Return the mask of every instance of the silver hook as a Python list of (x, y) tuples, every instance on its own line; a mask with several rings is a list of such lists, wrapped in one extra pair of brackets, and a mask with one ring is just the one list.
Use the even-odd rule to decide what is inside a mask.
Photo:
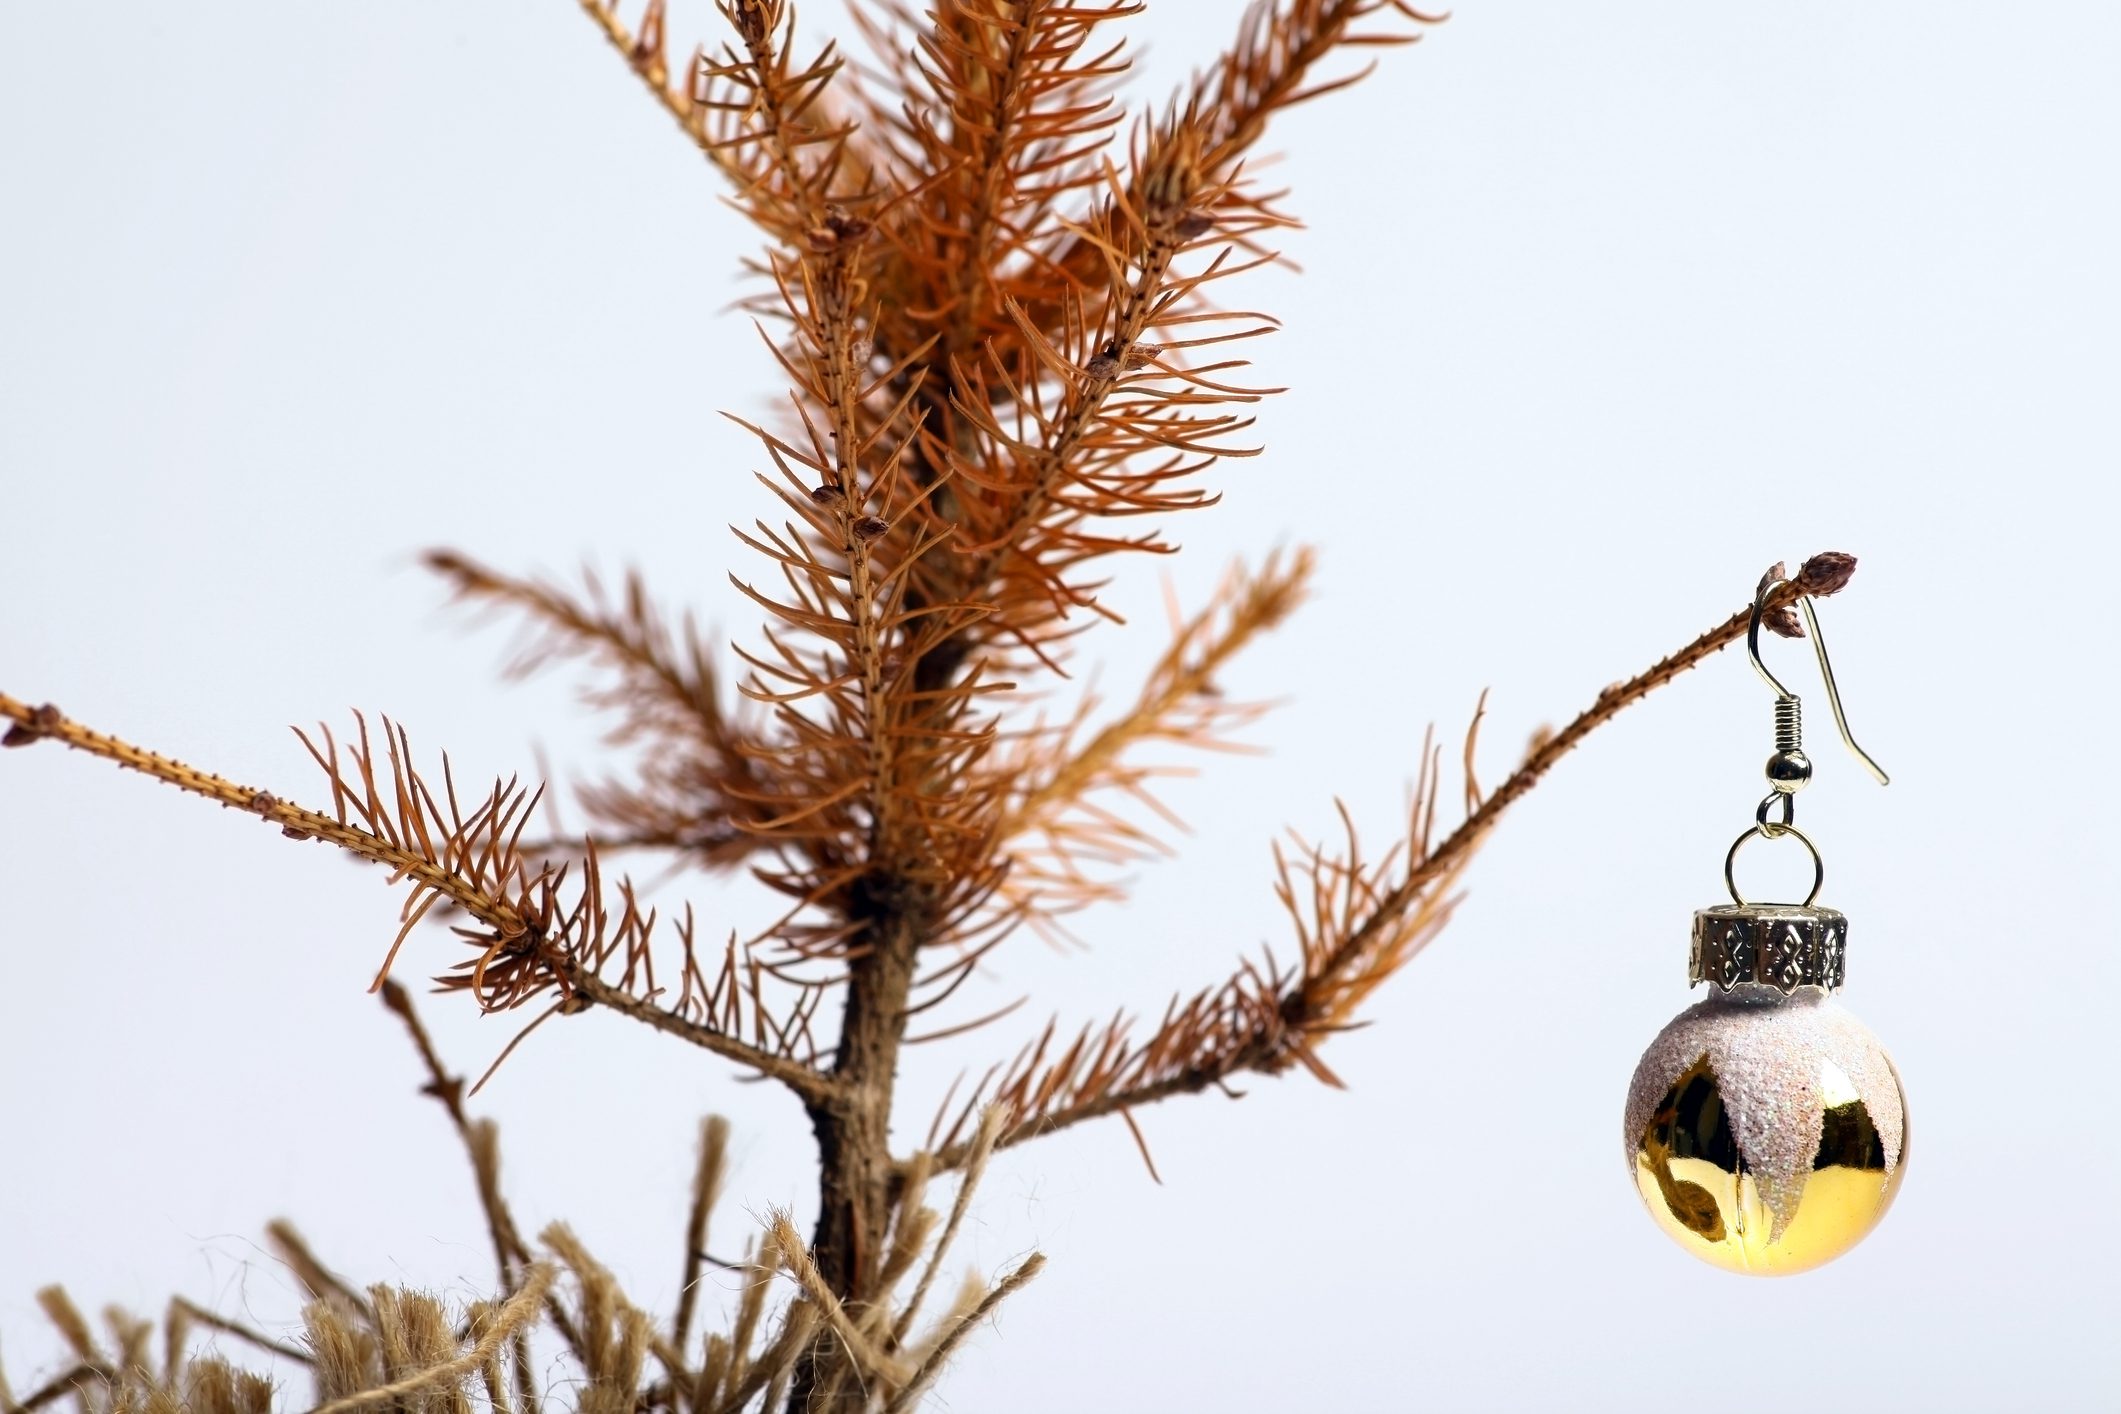
[[(1802, 786), (1803, 778), (1786, 783), (1777, 776), (1776, 764), (1786, 756), (1794, 756), (1793, 768), (1801, 762), (1804, 777), (1809, 776), (1809, 763), (1802, 759), (1798, 699), (1766, 666), (1760, 653), (1759, 638), (1767, 598), (1776, 586), (1784, 582), (1781, 565), (1768, 569), (1757, 588), (1747, 632), (1747, 648), (1754, 668), (1777, 695), (1777, 757), (1769, 763), (1770, 778), (1778, 792), (1786, 793)], [(1848, 725), (1838, 687), (1811, 597), (1800, 595), (1796, 601), (1813, 645), (1836, 726), (1845, 745), (1881, 785), (1889, 785), (1889, 777), (1882, 767), (1855, 741)]]

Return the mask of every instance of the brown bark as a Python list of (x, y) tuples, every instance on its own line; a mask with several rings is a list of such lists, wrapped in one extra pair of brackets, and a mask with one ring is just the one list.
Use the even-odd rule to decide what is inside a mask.
[[(820, 1155), (819, 1209), (811, 1253), (826, 1283), (854, 1309), (877, 1298), (876, 1280), (889, 1222), (894, 1169), (889, 1134), (899, 1052), (926, 914), (919, 897), (901, 894), (888, 881), (865, 892), (870, 921), (864, 940), (868, 950), (851, 963), (834, 1072), (843, 1086), (829, 1098), (808, 1107)], [(836, 1363), (845, 1355), (835, 1347), (820, 1344), (806, 1356), (791, 1389), (787, 1410), (806, 1414), (838, 1404), (859, 1409), (863, 1398), (858, 1381), (836, 1381)], [(815, 1402), (820, 1390), (833, 1391), (829, 1405)]]

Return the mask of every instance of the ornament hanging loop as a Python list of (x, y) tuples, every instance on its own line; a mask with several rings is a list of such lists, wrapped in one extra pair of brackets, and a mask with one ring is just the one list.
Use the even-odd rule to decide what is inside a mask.
[[(1793, 838), (1802, 844), (1810, 855), (1814, 871), (1812, 886), (1798, 908), (1812, 908), (1823, 887), (1824, 872), (1823, 859), (1815, 843), (1801, 830), (1789, 823), (1770, 824), (1764, 821), (1737, 837), (1727, 853), (1724, 868), (1724, 877), (1733, 902), (1742, 908), (1756, 906), (1742, 895), (1735, 878), (1735, 865), (1739, 852), (1747, 842), (1756, 837), (1769, 840), (1785, 837)], [(1762, 813), (1767, 809), (1763, 802)]]

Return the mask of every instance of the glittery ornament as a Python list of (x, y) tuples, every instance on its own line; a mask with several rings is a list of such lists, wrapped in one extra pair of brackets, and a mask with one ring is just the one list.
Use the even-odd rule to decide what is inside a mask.
[(1652, 1218), (1688, 1252), (1730, 1270), (1767, 1276), (1807, 1270), (1846, 1252), (1874, 1227), (1891, 1203), (1905, 1168), (1907, 1134), (1904, 1097), (1892, 1061), (1869, 1031), (1828, 995), (1840, 984), (1845, 964), (1847, 920), (1832, 910), (1784, 905), (1741, 905), (1697, 913), (1690, 970), (1693, 980), (1712, 984), (1709, 996), (1668, 1023), (1643, 1056), (1629, 1088), (1623, 1134), (1628, 1163)]
[[(1629, 1089), (1623, 1128), (1624, 1149), (1639, 1191), (1656, 1223), (1691, 1254), (1730, 1270), (1771, 1276), (1806, 1270), (1847, 1252), (1875, 1226), (1895, 1197), (1907, 1156), (1905, 1101), (1893, 1063), (1868, 1030), (1830, 999), (1845, 975), (1848, 922), (1835, 910), (1814, 907), (1826, 872), (1817, 846), (1795, 823), (1796, 797), (1814, 773), (1803, 747), (1801, 704), (1759, 656), (1762, 626), (1811, 639), (1838, 732), (1846, 746), (1882, 786), (1890, 779), (1850, 732), (1811, 596), (1840, 589), (1855, 566), (1852, 557), (1816, 557), (1790, 582), (1780, 564), (1769, 569), (1756, 588), (1746, 639), (1751, 665), (1774, 693), (1774, 751), (1765, 764), (1770, 791), (1724, 858), (1724, 876), (1734, 902), (1695, 913), (1689, 981), (1711, 984), (1710, 995), (1665, 1026), (1639, 1063)], [(1746, 902), (1733, 872), (1737, 855), (1753, 839), (1795, 841), (1811, 857), (1814, 879), (1802, 905)], [(1787, 588), (1793, 588), (1804, 629), (1788, 618)]]

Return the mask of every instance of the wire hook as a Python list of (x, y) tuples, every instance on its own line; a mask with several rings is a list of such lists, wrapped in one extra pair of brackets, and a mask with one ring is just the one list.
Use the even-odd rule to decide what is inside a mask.
[[(1774, 589), (1784, 581), (1781, 564), (1770, 568), (1759, 582), (1748, 626), (1747, 649), (1754, 668), (1777, 695), (1777, 726), (1778, 752), (1794, 752), (1801, 758), (1798, 698), (1766, 666), (1760, 652), (1759, 638), (1767, 599)], [(1889, 784), (1889, 775), (1855, 740), (1846, 721), (1845, 711), (1811, 597), (1801, 594), (1796, 601), (1813, 645), (1834, 719), (1843, 743), (1881, 785)], [(1794, 788), (1777, 782), (1776, 790), (1785, 791)], [(1771, 763), (1771, 780), (1775, 774)]]

